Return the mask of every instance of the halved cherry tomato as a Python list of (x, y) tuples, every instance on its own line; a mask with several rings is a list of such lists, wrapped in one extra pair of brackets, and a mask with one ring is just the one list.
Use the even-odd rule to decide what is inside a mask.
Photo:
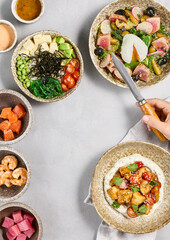
[(75, 85), (75, 80), (71, 75), (67, 73), (67, 74), (64, 75), (62, 79), (62, 83), (66, 85), (69, 89), (74, 87)]
[(144, 202), (146, 205), (153, 205), (155, 202), (155, 195), (152, 193), (148, 193), (147, 195), (146, 193), (146, 198)]
[(72, 74), (73, 78), (77, 81), (79, 79), (80, 73), (78, 70), (75, 70)]
[(138, 161), (134, 162), (138, 165), (138, 168), (142, 167), (144, 165), (142, 161)]
[(123, 177), (123, 181), (119, 187), (121, 189), (128, 189), (128, 188), (130, 184), (128, 180), (124, 178)]
[(68, 91), (69, 89), (66, 85), (62, 83), (61, 86), (63, 91)]
[(142, 178), (145, 180), (150, 181), (152, 180), (152, 176), (148, 173), (150, 172), (145, 172), (142, 174)]
[(71, 73), (70, 74), (74, 73), (75, 69), (75, 67), (71, 64), (70, 63), (66, 65), (67, 69), (67, 73)]
[(154, 181), (158, 183), (158, 187), (161, 188), (161, 184), (162, 185), (160, 181), (156, 180)]
[(77, 59), (73, 59), (70, 61), (70, 65), (71, 64), (76, 68), (74, 69), (78, 70), (80, 66), (80, 61)]
[(137, 174), (132, 174), (130, 178), (130, 183), (135, 186), (141, 185), (140, 184), (142, 180), (142, 178)]
[(132, 218), (136, 218), (137, 216), (137, 215), (130, 206), (127, 210), (127, 215)]

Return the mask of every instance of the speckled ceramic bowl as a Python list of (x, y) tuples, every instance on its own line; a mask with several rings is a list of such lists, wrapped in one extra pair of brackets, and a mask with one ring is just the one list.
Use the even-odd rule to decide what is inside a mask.
[(31, 177), (31, 168), (29, 163), (21, 153), (11, 148), (6, 147), (2, 147), (1, 149), (0, 147), (0, 165), (3, 158), (8, 155), (13, 155), (17, 158), (18, 162), (17, 168), (20, 167), (26, 168), (28, 173), (28, 176), (26, 184), (20, 187), (21, 186), (15, 186), (13, 185), (12, 187), (8, 188), (4, 185), (0, 186), (0, 202), (6, 202), (13, 201), (19, 198), (25, 193), (29, 186)]
[(1, 228), (5, 216), (11, 217), (13, 212), (16, 211), (20, 211), (20, 209), (23, 213), (27, 213), (33, 215), (35, 218), (32, 225), (34, 227), (35, 231), (35, 232), (30, 239), (31, 240), (40, 240), (42, 239), (43, 231), (43, 226), (40, 218), (35, 210), (34, 210), (29, 206), (25, 204), (14, 202), (16, 203), (12, 203), (6, 204), (0, 207), (0, 239), (8, 240), (6, 236), (6, 228), (5, 230), (2, 226)]
[[(94, 53), (95, 47), (95, 38), (97, 31), (97, 26), (105, 19), (109, 16), (111, 12), (114, 12), (119, 9), (125, 9), (125, 7), (130, 6), (137, 6), (143, 9), (143, 10), (150, 6), (155, 8), (156, 10), (156, 14), (161, 17), (161, 19), (165, 24), (169, 33), (170, 33), (170, 22), (169, 20), (170, 16), (170, 12), (163, 6), (159, 3), (153, 0), (138, 1), (134, 0), (128, 1), (130, 0), (118, 0), (111, 3), (101, 10), (95, 19), (91, 27), (89, 38), (89, 49), (91, 58), (94, 65), (98, 71), (105, 79), (118, 86), (126, 88), (128, 86), (123, 82), (122, 82), (109, 73), (104, 69), (100, 68), (99, 65), (100, 62), (97, 57)], [(168, 64), (161, 66), (162, 70), (162, 74), (158, 76), (159, 75), (153, 75), (150, 82), (147, 83), (143, 81), (137, 81), (137, 84), (138, 88), (143, 88), (156, 84), (164, 79), (169, 75), (170, 71), (169, 64)]]
[[(26, 98), (21, 94), (15, 91), (11, 90), (0, 90), (0, 113), (2, 109), (6, 107), (10, 107), (14, 108), (17, 104), (21, 104), (25, 109), (26, 111), (26, 115), (21, 119), (22, 123), (22, 128), (20, 133), (19, 134), (15, 134), (14, 132), (15, 138), (16, 139), (9, 141), (4, 141), (3, 138), (3, 134), (1, 130), (0, 133), (0, 145), (7, 145), (16, 143), (23, 139), (29, 132), (31, 128), (33, 119), (33, 115), (32, 108), (30, 104)], [(0, 119), (0, 122), (4, 120)]]
[[(112, 148), (105, 153), (99, 161), (95, 169), (92, 182), (92, 196), (94, 205), (98, 213), (105, 222), (114, 228), (124, 232), (140, 234), (149, 233), (157, 230), (163, 227), (170, 222), (170, 153), (159, 147), (155, 145), (149, 143), (139, 142), (126, 142), (118, 145)], [(164, 193), (163, 200), (154, 212), (146, 216), (144, 222), (142, 217), (135, 218), (130, 219), (126, 218), (120, 213), (119, 213), (110, 206), (105, 197), (103, 184), (104, 178), (107, 173), (114, 165), (120, 158), (134, 154), (137, 153), (145, 157), (150, 159), (158, 165), (162, 170), (164, 174), (165, 178)]]
[[(42, 102), (50, 103), (51, 102), (56, 102), (65, 98), (71, 94), (76, 90), (80, 83), (83, 75), (84, 69), (84, 65), (81, 53), (80, 52), (76, 45), (67, 37), (64, 35), (58, 32), (54, 31), (40, 31), (42, 32), (37, 32), (31, 35), (30, 35), (20, 42), (18, 46), (16, 48), (12, 56), (11, 63), (11, 68), (14, 79), (17, 84), (22, 91), (31, 98), (37, 101)], [(18, 56), (21, 49), (23, 45), (28, 39), (31, 39), (36, 35), (41, 33), (42, 34), (50, 34), (52, 37), (57, 36), (63, 37), (64, 39), (72, 45), (75, 50), (75, 51), (80, 62), (80, 76), (74, 87), (68, 91), (63, 93), (62, 95), (51, 99), (46, 99), (38, 98), (31, 93), (28, 89), (24, 88), (23, 84), (19, 81), (16, 70), (16, 59)]]

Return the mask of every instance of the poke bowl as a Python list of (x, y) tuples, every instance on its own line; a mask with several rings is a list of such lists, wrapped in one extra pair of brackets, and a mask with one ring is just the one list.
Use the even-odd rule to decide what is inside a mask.
[(141, 234), (153, 232), (163, 227), (170, 222), (170, 196), (169, 194), (170, 190), (169, 183), (170, 185), (169, 168), (170, 154), (163, 149), (155, 145), (148, 143), (135, 141), (137, 142), (128, 142), (122, 143), (112, 148), (105, 153), (99, 161), (95, 169), (92, 182), (92, 197), (94, 205), (98, 213), (103, 220), (112, 227), (117, 229), (117, 230), (130, 233)]
[(7, 145), (16, 143), (22, 140), (29, 132), (31, 128), (33, 120), (33, 115), (32, 108), (30, 104), (26, 98), (21, 94), (17, 92), (12, 90), (7, 89), (5, 90), (0, 90), (0, 145)]
[(31, 170), (30, 165), (26, 158), (19, 152), (18, 151), (11, 148), (5, 147), (1, 147), (0, 150), (0, 202), (6, 202), (13, 201), (19, 198), (25, 193), (29, 186), (31, 177)]
[(166, 8), (159, 3), (153, 0), (143, 1), (136, 1), (134, 0), (130, 1), (117, 0), (106, 6), (96, 17), (91, 27), (89, 38), (89, 49), (91, 58), (94, 65), (100, 74), (106, 79), (116, 85), (125, 88), (127, 86), (122, 77), (114, 65), (111, 58), (111, 52), (113, 52), (124, 64), (129, 74), (136, 83), (139, 88), (142, 88), (156, 84), (161, 81), (169, 75), (169, 61), (170, 57), (169, 53), (169, 43), (170, 25), (169, 21), (170, 13)]
[(75, 91), (80, 83), (82, 78), (84, 69), (83, 60), (80, 51), (72, 41), (61, 33), (54, 31), (40, 31), (42, 32), (37, 32), (27, 37), (19, 43), (13, 54), (11, 61), (11, 68), (14, 79), (17, 84), (22, 91), (27, 95), (33, 99), (40, 102), (55, 102), (60, 100), (66, 97)]
[(13, 239), (17, 237), (20, 239), (41, 240), (42, 238), (43, 232), (43, 228), (41, 220), (39, 216), (36, 211), (29, 206), (25, 204), (17, 202), (13, 203), (6, 204), (0, 207), (0, 235), (4, 240), (8, 240)]

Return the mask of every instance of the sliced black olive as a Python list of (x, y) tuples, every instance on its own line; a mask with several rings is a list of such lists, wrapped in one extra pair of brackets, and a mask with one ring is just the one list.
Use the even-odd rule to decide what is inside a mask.
[(104, 51), (102, 48), (96, 48), (94, 51), (95, 55), (100, 56), (102, 56)]
[(137, 75), (132, 75), (133, 82), (134, 81), (138, 81), (139, 80), (139, 76)]
[(167, 57), (161, 57), (163, 58), (159, 58), (157, 62), (158, 62), (159, 65), (163, 65), (167, 63)]
[(120, 9), (116, 11), (115, 10), (115, 14), (121, 15), (125, 16), (125, 10), (121, 9)]
[(148, 7), (146, 10), (146, 15), (151, 16), (149, 17), (153, 17), (155, 14), (155, 9), (152, 7)]

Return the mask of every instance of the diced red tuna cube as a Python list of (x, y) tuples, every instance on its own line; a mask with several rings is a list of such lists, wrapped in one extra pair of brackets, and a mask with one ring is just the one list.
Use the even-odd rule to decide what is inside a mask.
[(15, 238), (21, 233), (17, 225), (13, 225), (13, 226), (9, 228), (7, 232), (11, 233), (9, 234), (11, 235)]
[(98, 45), (104, 49), (109, 50), (110, 50), (110, 39), (111, 35), (109, 34), (99, 34), (97, 40), (97, 45)]
[(26, 240), (27, 236), (25, 234), (21, 233), (22, 234), (18, 235), (16, 240)]
[(24, 220), (22, 215), (21, 211), (15, 211), (17, 212), (13, 212), (13, 216), (15, 224), (16, 223), (18, 223)]
[(28, 219), (26, 219), (21, 222), (17, 224), (19, 229), (20, 229), (21, 232), (27, 231), (28, 230), (32, 228), (32, 227)]
[(16, 238), (13, 236), (7, 231), (6, 235), (9, 240), (14, 240)]
[(24, 215), (24, 221), (25, 219), (29, 220), (29, 221), (31, 225), (34, 219), (34, 216), (27, 213), (25, 214)]
[(2, 227), (7, 228), (9, 228), (13, 226), (14, 224), (14, 220), (12, 218), (6, 217), (5, 216), (4, 221), (2, 225)]
[(32, 238), (30, 237), (34, 234), (35, 230), (32, 226), (31, 229), (30, 229), (26, 231), (24, 231), (24, 233), (28, 238)]

